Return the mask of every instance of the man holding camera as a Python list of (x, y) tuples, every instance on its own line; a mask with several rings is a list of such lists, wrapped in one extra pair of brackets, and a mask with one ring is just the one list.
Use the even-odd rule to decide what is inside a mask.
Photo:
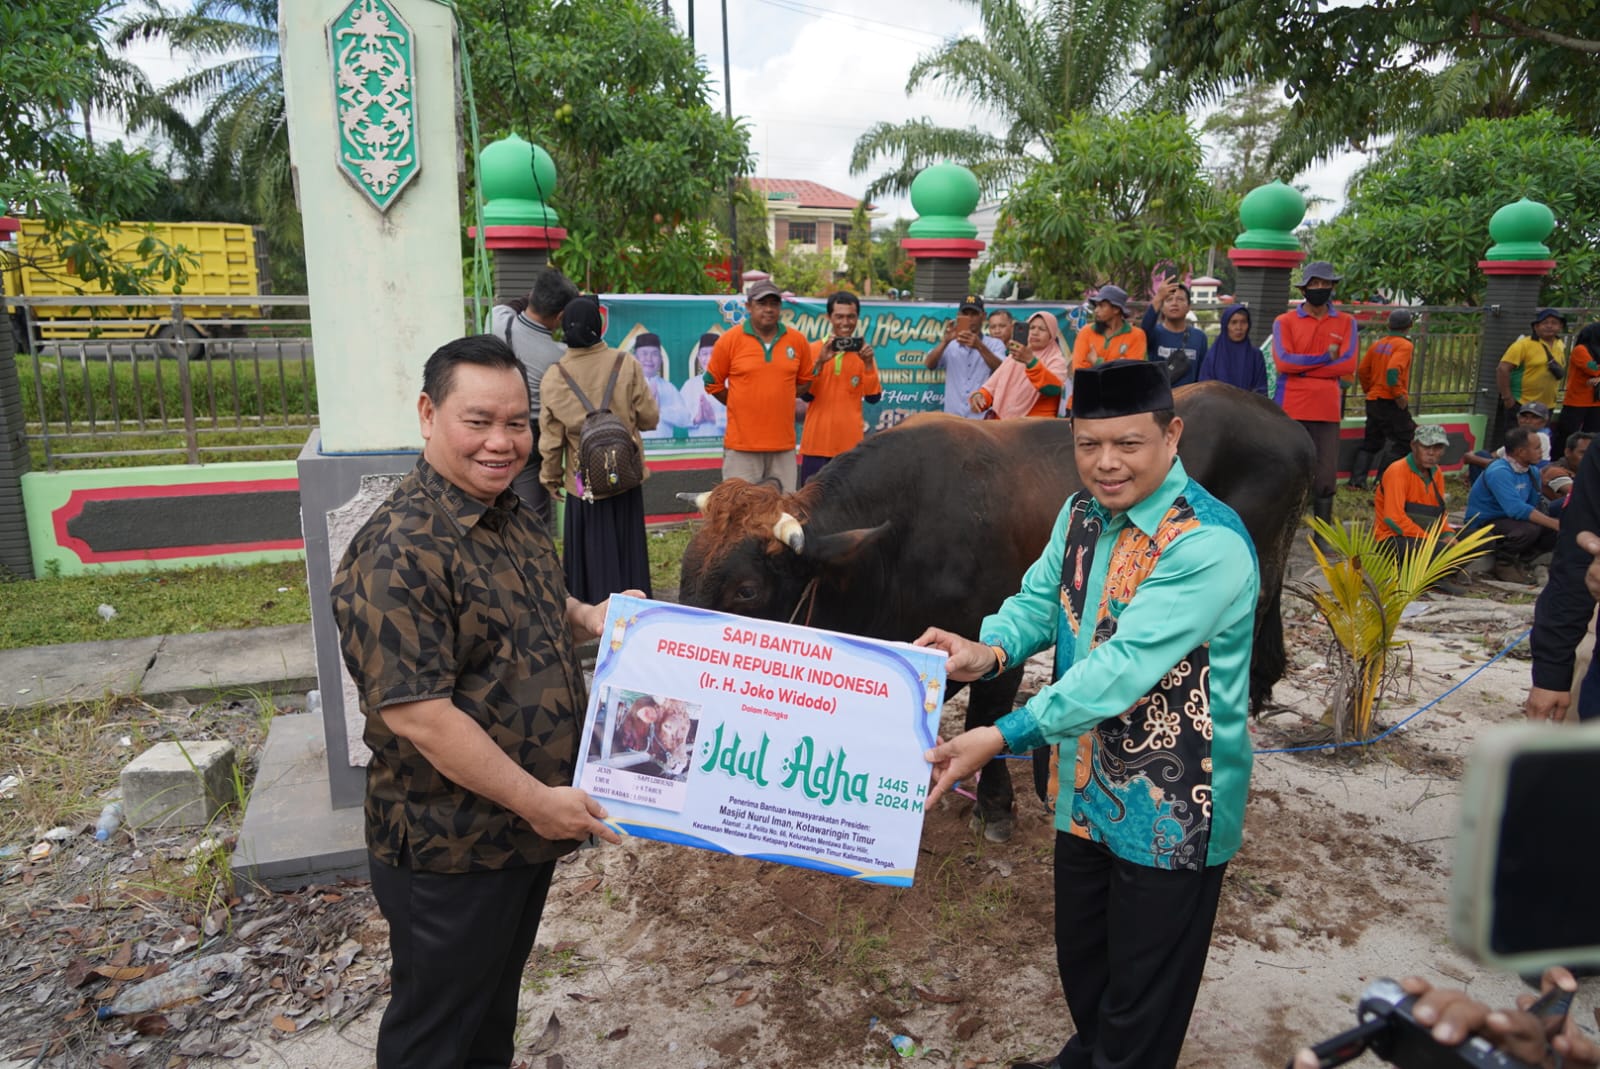
[(992, 372), (1000, 367), (1006, 355), (1006, 348), (1000, 340), (982, 333), (984, 321), (984, 304), (981, 296), (969, 295), (962, 300), (956, 319), (946, 323), (942, 340), (929, 349), (925, 358), (925, 366), (931, 370), (943, 370), (945, 374), (944, 412), (970, 419), (983, 419), (983, 413), (973, 411), (969, 403), (971, 394), (981, 388)]
[(1142, 318), (1140, 327), (1146, 335), (1150, 359), (1166, 364), (1170, 380), (1174, 387), (1197, 382), (1201, 361), (1207, 350), (1208, 342), (1205, 332), (1190, 321), (1191, 291), (1189, 286), (1175, 279), (1169, 279), (1161, 283)]
[[(1410, 1013), (1418, 1023), (1428, 1028), (1431, 1038), (1443, 1047), (1458, 1047), (1475, 1035), (1522, 1065), (1551, 1069), (1594, 1069), (1600, 1065), (1600, 1046), (1583, 1033), (1568, 1014), (1552, 1019), (1538, 1015), (1534, 995), (1522, 995), (1517, 1001), (1517, 1008), (1494, 1010), (1458, 989), (1437, 988), (1421, 977), (1411, 976), (1399, 982), (1407, 994), (1417, 996)], [(1546, 970), (1540, 981), (1541, 992), (1548, 994), (1556, 989), (1569, 995), (1577, 991), (1577, 981), (1569, 970), (1557, 967)], [(1290, 1069), (1317, 1069), (1325, 1063), (1309, 1048), (1302, 1048), (1290, 1064)], [(1456, 1064), (1485, 1064), (1480, 1053), (1475, 1061), (1463, 1060)]]
[(851, 449), (864, 438), (862, 402), (875, 404), (881, 397), (881, 386), (874, 360), (874, 350), (857, 334), (860, 312), (859, 299), (853, 294), (842, 290), (828, 297), (827, 311), (833, 335), (814, 344), (811, 382), (799, 396), (809, 402), (802, 434), (799, 485), (803, 485), (833, 458)]

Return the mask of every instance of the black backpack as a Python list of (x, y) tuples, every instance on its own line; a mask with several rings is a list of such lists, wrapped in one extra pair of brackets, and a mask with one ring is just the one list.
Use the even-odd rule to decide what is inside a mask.
[(576, 467), (586, 503), (625, 493), (641, 485), (644, 477), (644, 464), (639, 446), (628, 426), (610, 408), (615, 385), (626, 354), (618, 353), (598, 408), (594, 407), (561, 362), (554, 364), (587, 412), (580, 428)]

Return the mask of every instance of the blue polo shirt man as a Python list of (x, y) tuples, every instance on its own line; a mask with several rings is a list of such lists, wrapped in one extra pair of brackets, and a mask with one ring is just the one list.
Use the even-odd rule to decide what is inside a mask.
[(979, 295), (967, 295), (959, 307), (957, 316), (945, 325), (943, 338), (927, 351), (924, 366), (931, 370), (943, 370), (945, 375), (943, 412), (969, 419), (982, 419), (985, 413), (972, 410), (970, 396), (984, 385), (993, 371), (999, 367), (1006, 355), (1003, 342), (984, 333), (984, 303)]
[(1542, 500), (1537, 465), (1542, 455), (1538, 432), (1522, 425), (1509, 430), (1505, 437), (1505, 455), (1494, 460), (1475, 481), (1467, 499), (1465, 516), (1468, 527), (1490, 526), (1500, 537), (1494, 544), (1494, 577), (1500, 581), (1525, 584), (1532, 582), (1528, 567), (1533, 558), (1554, 548), (1561, 523), (1538, 508)]

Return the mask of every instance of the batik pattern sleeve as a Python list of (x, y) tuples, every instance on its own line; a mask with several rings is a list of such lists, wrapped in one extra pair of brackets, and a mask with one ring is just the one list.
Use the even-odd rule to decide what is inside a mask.
[[(1236, 533), (1221, 528), (1201, 527), (1176, 540), (1162, 552), (1158, 563), (1126, 605), (1110, 605), (1116, 620), (1114, 633), (1072, 664), (1061, 678), (997, 723), (1012, 752), (1022, 752), (1076, 737), (1103, 720), (1128, 712), (1189, 654), (1212, 639), (1241, 593), (1255, 585), (1255, 559)], [(1059, 569), (1054, 593), (1059, 597)]]
[(352, 543), (351, 552), (335, 578), (331, 593), (342, 655), (360, 696), (362, 710), (371, 717), (389, 705), (451, 697), (455, 681), (455, 617), (449, 598), (443, 556), (434, 552), (412, 552), (413, 547), (373, 538)]

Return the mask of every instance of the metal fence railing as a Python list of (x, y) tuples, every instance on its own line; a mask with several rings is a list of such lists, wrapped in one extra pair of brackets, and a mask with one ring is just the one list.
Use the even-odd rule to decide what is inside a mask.
[[(293, 458), (318, 420), (308, 300), (302, 296), (238, 298), (97, 296), (62, 298), (6, 298), (19, 315), (17, 367), (29, 442), (36, 469), (138, 464)], [(189, 308), (208, 314), (195, 319)]]
[[(30, 449), (35, 470), (294, 457), (319, 421), (307, 296), (200, 297), (120, 296), (37, 298), (7, 296), (18, 332), (17, 368)], [(1495, 387), (1477, 382), (1484, 317), (1499, 311), (1480, 307), (1408, 306), (1414, 317), (1413, 412), (1470, 412), (1481, 392)], [(1390, 306), (1345, 305), (1361, 322), (1361, 350), (1385, 332)], [(1565, 309), (1572, 335), (1597, 316), (1594, 309)], [(1213, 338), (1220, 307), (1196, 305), (1196, 318)], [(1365, 409), (1360, 389), (1346, 389), (1344, 415), (1359, 418)]]

